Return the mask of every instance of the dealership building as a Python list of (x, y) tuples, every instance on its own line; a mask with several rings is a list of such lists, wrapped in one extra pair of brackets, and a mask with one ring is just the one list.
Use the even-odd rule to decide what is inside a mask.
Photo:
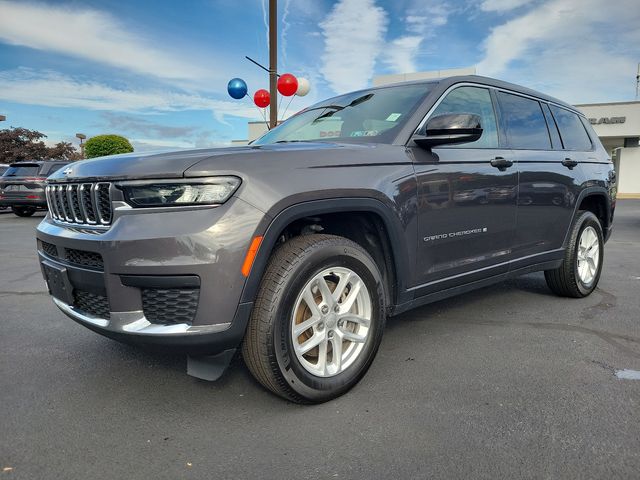
[(576, 107), (586, 115), (605, 148), (611, 156), (617, 173), (618, 193), (619, 198), (640, 198), (640, 101), (631, 101), (627, 102), (618, 102), (575, 105)]

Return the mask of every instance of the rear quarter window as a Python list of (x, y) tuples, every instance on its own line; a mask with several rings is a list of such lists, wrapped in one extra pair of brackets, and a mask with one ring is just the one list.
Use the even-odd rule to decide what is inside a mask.
[(516, 149), (524, 149), (547, 150), (551, 149), (551, 143), (545, 118), (539, 102), (535, 100), (528, 98), (503, 92), (498, 92), (500, 107), (503, 116), (508, 142), (510, 147)]
[(591, 140), (585, 128), (578, 115), (568, 110), (552, 105), (551, 110), (558, 126), (564, 147), (567, 150), (591, 151), (593, 147)]

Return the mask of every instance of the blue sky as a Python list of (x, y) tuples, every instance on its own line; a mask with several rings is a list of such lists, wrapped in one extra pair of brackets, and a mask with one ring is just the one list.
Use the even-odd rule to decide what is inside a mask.
[[(8, 117), (1, 127), (18, 126), (44, 131), (50, 142), (75, 141), (74, 134), (119, 133), (131, 139), (136, 150), (203, 147), (229, 143), (231, 139), (246, 138), (246, 121), (262, 118), (249, 99), (237, 102), (226, 95), (226, 82), (237, 75), (247, 81), (250, 92), (269, 86), (266, 74), (244, 59), (245, 54), (267, 63), (266, 0), (141, 0), (61, 1), (37, 2), (0, 0), (0, 113)], [(291, 113), (325, 97), (370, 85), (374, 75), (475, 66), (478, 73), (526, 85), (574, 103), (633, 100), (635, 91), (635, 74), (640, 55), (640, 3), (636, 0), (279, 0), (279, 71), (309, 78), (312, 88), (310, 95), (292, 100)]]

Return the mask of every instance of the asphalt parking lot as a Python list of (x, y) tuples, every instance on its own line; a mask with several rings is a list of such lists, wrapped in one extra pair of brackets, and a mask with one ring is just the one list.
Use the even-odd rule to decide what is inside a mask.
[(617, 378), (617, 370), (640, 370), (640, 201), (625, 200), (618, 203), (615, 233), (605, 249), (605, 267), (598, 291), (585, 300), (555, 298), (547, 289), (542, 274), (534, 274), (415, 310), (390, 320), (377, 358), (364, 380), (347, 395), (326, 404), (308, 407), (287, 403), (259, 387), (239, 358), (220, 381), (211, 384), (187, 376), (184, 356), (153, 353), (120, 344), (90, 332), (62, 315), (49, 299), (36, 261), (34, 230), (42, 215), (27, 219), (0, 212), (0, 478), (42, 479), (321, 478), (638, 478), (640, 474), (640, 380)]

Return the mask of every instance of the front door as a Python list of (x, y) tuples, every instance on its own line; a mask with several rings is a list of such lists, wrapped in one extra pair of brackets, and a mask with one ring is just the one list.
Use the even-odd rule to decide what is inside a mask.
[(478, 141), (460, 145), (436, 147), (429, 151), (416, 146), (412, 150), (418, 185), (418, 285), (414, 292), (418, 296), (506, 272), (511, 258), (516, 221), (517, 184), (518, 180), (517, 168), (512, 150), (501, 148), (492, 96), (489, 89), (475, 86), (462, 86), (450, 91), (431, 113), (430, 117), (447, 113), (471, 113), (480, 115), (483, 134)]

